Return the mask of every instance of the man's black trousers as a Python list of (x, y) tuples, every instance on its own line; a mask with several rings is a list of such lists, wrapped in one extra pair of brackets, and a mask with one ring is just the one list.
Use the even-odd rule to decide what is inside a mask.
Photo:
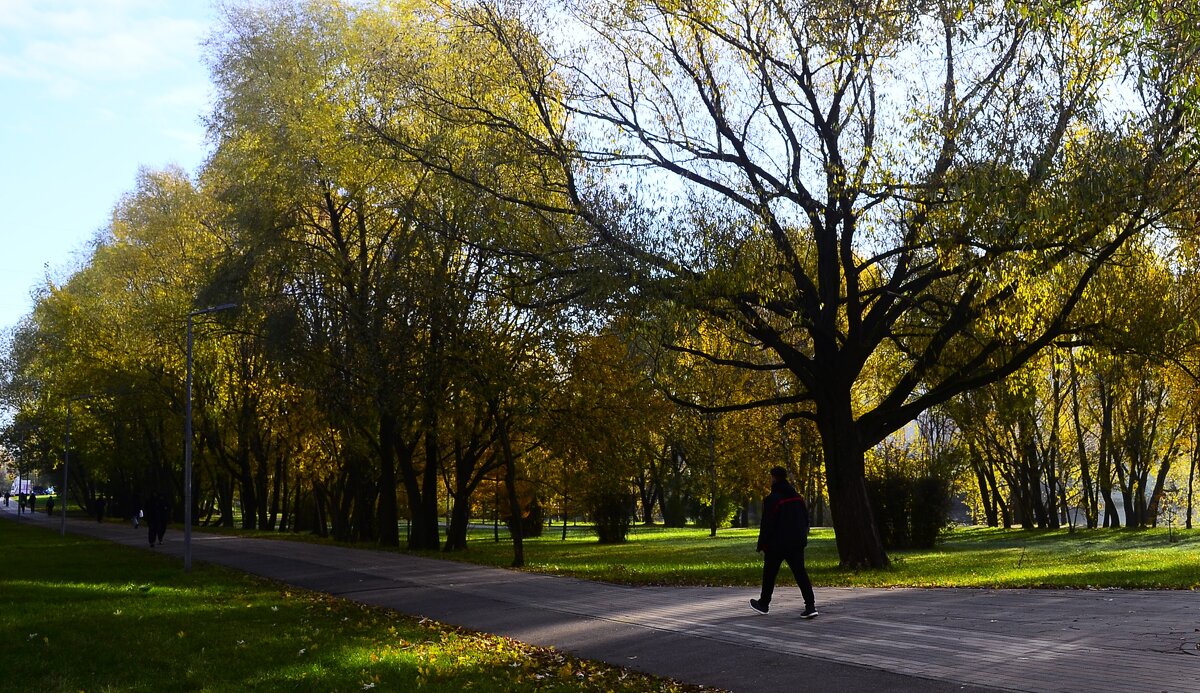
[(770, 551), (764, 552), (764, 564), (761, 596), (759, 602), (764, 606), (768, 606), (771, 600), (778, 572), (783, 562), (787, 563), (801, 591), (806, 607), (813, 607), (815, 599), (812, 586), (805, 567), (804, 558), (804, 547), (785, 551)]

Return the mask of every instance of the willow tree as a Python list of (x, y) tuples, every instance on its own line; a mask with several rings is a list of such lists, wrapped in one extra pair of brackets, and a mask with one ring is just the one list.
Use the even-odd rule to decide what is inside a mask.
[[(255, 277), (285, 277), (278, 291), (262, 291), (259, 300), (273, 304), (274, 342), (296, 378), (315, 394), (340, 436), (339, 521), (354, 539), (377, 536), (384, 544), (398, 544), (398, 489), (402, 489), (410, 515), (410, 547), (438, 548), (438, 471), (451, 456), (457, 381), (474, 377), (464, 365), (485, 340), (495, 279), (505, 274), (489, 250), (497, 236), (522, 224), (475, 190), (435, 173), (404, 153), (408, 145), (501, 167), (501, 154), (488, 144), (486, 128), (462, 128), (427, 115), (438, 110), (438, 90), (472, 89), (486, 97), (495, 79), (477, 69), (436, 2), (402, 0), (375, 4), (306, 1), (230, 10), (225, 30), (212, 40), (211, 62), (219, 96), (210, 129), (219, 146), (209, 166), (210, 179), (227, 203), (235, 248), (229, 274), (244, 290), (257, 291)], [(469, 494), (477, 481), (465, 467), (459, 495)]]
[[(373, 32), (388, 24), (382, 16), (340, 3), (303, 2), (229, 10), (223, 32), (210, 43), (210, 62), (218, 96), (209, 129), (218, 146), (205, 174), (209, 187), (227, 205), (224, 223), (233, 242), (224, 273), (230, 286), (267, 314), (264, 324), (274, 360), (297, 384), (311, 392), (331, 431), (331, 454), (337, 470), (315, 493), (327, 503), (335, 535), (347, 539), (376, 539), (387, 545), (399, 544), (397, 486), (408, 486), (413, 546), (437, 548), (436, 470), (414, 471), (414, 457), (421, 434), (422, 394), (410, 374), (421, 346), (421, 295), (412, 279), (437, 260), (429, 258), (415, 200), (423, 194), (421, 172), (388, 164), (355, 134), (354, 114), (362, 97), (359, 86)], [(398, 4), (391, 19), (401, 25), (406, 18)]]
[[(496, 41), (524, 78), (524, 100), (541, 114), (540, 128), (523, 128), (502, 109), (478, 117), (502, 129), (519, 130), (531, 149), (555, 155), (563, 175), (550, 181), (573, 203), (560, 211), (579, 215), (615, 254), (642, 291), (727, 322), (747, 335), (795, 385), (778, 397), (752, 402), (696, 402), (709, 410), (800, 401), (821, 436), (832, 515), (843, 566), (887, 566), (864, 484), (864, 453), (935, 404), (1004, 377), (1074, 326), (1073, 311), (1097, 271), (1130, 240), (1152, 231), (1159, 216), (1173, 207), (1196, 157), (1197, 38), (1194, 19), (1179, 2), (871, 1), (867, 2), (642, 0), (499, 3), (480, 1), (462, 11), (465, 18)], [(886, 379), (865, 389), (865, 373), (883, 373)]]

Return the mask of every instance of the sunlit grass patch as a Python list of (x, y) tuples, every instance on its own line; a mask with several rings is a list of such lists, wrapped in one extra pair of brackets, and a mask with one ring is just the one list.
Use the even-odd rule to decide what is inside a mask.
[[(959, 526), (946, 533), (934, 550), (890, 551), (892, 566), (881, 571), (853, 571), (840, 569), (833, 530), (814, 528), (805, 560), (815, 585), (881, 587), (1121, 588), (1200, 589), (1200, 530), (1162, 529), (1033, 530)], [(632, 585), (756, 586), (761, 578), (761, 558), (755, 551), (757, 528), (721, 529), (714, 538), (702, 527), (671, 528), (637, 525), (625, 544), (601, 545), (585, 527), (573, 527), (564, 541), (559, 527), (547, 527), (543, 536), (525, 539), (526, 570)], [(471, 531), (466, 552), (424, 552), (420, 554), (500, 567), (512, 564), (512, 544), (505, 531), (497, 543), (490, 528)], [(309, 535), (286, 535), (303, 542)], [(272, 536), (258, 531), (255, 536)]]
[[(830, 528), (814, 528), (805, 560), (816, 585), (880, 587), (912, 586), (919, 587), (1093, 588), (1110, 587), (1188, 589), (1200, 587), (1200, 530), (1161, 529), (1033, 530), (972, 527), (952, 529), (933, 550), (892, 551), (892, 567), (878, 571), (852, 571), (840, 569), (834, 535)], [(564, 542), (553, 532), (525, 541), (526, 569), (625, 584), (756, 586), (761, 578), (761, 557), (755, 552), (756, 528), (722, 529), (714, 539), (705, 528), (638, 527), (625, 544), (599, 545), (593, 537), (576, 535)], [(507, 566), (513, 558), (509, 541), (494, 542), (477, 534), (465, 552), (440, 556), (495, 566)]]
[(428, 690), (433, 691), (681, 691), (698, 689), (571, 657), (502, 638), (459, 630), (202, 564), (186, 575), (177, 559), (81, 537), (62, 538), (45, 529), (0, 520), (0, 650), (3, 654), (0, 691), (280, 691)]

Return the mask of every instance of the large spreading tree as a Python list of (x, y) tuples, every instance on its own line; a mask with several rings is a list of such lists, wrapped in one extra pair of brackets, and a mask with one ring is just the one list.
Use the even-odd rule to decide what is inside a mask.
[[(880, 567), (887, 564), (864, 485), (864, 453), (934, 405), (1007, 376), (1048, 345), (1079, 330), (1075, 311), (1092, 279), (1127, 243), (1159, 233), (1195, 171), (1198, 56), (1194, 12), (1179, 3), (893, 0), (863, 2), (646, 0), (615, 2), (565, 0), (547, 4), (478, 2), (462, 11), (462, 18), (496, 40), (524, 80), (523, 113), (531, 103), (541, 116), (538, 128), (522, 126), (502, 108), (465, 104), (463, 110), (496, 127), (518, 130), (533, 150), (557, 159), (563, 176), (549, 180), (573, 204), (559, 211), (580, 216), (618, 257), (637, 294), (708, 315), (739, 329), (767, 358), (714, 361), (726, 366), (776, 370), (787, 382), (778, 397), (754, 401), (696, 402), (710, 411), (786, 402), (815, 423), (822, 442), (831, 508), (842, 565)], [(495, 191), (516, 198), (520, 190)]]

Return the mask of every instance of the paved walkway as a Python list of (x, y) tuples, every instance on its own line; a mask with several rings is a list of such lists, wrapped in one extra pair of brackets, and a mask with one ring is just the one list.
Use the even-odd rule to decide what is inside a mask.
[[(1042, 691), (1200, 692), (1200, 593), (1177, 591), (1095, 591), (816, 588), (820, 616), (812, 621), (800, 621), (801, 599), (782, 579), (770, 615), (756, 615), (746, 604), (756, 591), (748, 588), (626, 587), (368, 550), (193, 533), (193, 557), (349, 599), (385, 607), (690, 682), (741, 691), (921, 691)], [(126, 524), (77, 521), (68, 521), (67, 530), (141, 548), (147, 536)], [(159, 551), (182, 556), (182, 533), (172, 528)], [(31, 521), (58, 529), (60, 520), (41, 513)], [(0, 510), (15, 519), (15, 503)]]

